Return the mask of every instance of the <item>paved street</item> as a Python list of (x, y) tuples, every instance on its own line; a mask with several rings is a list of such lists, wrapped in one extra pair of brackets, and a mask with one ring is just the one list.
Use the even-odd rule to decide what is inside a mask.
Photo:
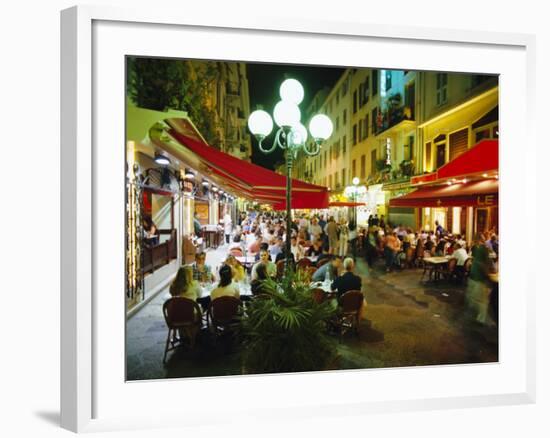
[[(465, 310), (464, 302), (465, 286), (451, 285), (445, 282), (434, 285), (419, 282), (423, 270), (409, 269), (386, 274), (380, 261), (370, 271), (363, 261), (359, 259), (357, 269), (363, 280), (363, 289), (368, 303), (367, 320), (361, 323), (359, 337), (345, 336), (338, 346), (339, 359), (334, 369), (347, 369), (490, 362), (498, 361), (498, 329), (477, 325)], [(195, 351), (180, 350), (169, 354), (168, 363), (164, 367), (162, 359), (167, 330), (162, 315), (162, 303), (170, 296), (166, 288), (127, 322), (127, 380), (135, 380), (163, 378), (213, 376), (241, 374), (240, 355), (238, 349), (228, 350), (224, 344), (213, 345), (206, 334), (201, 334)], [(217, 250), (208, 252), (207, 263), (216, 266), (223, 260), (227, 248), (222, 247)]]

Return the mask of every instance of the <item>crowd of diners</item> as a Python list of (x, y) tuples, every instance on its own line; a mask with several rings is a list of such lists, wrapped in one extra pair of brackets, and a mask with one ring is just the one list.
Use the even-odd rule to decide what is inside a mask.
[(444, 257), (456, 259), (457, 278), (462, 278), (469, 259), (468, 273), (472, 286), (471, 298), (480, 322), (485, 323), (488, 303), (487, 291), (489, 274), (495, 271), (498, 258), (498, 236), (494, 230), (476, 235), (470, 246), (462, 235), (449, 233), (437, 222), (434, 230), (414, 230), (400, 225), (394, 226), (386, 222), (384, 216), (369, 216), (368, 226), (358, 229), (352, 221), (341, 220), (337, 221), (331, 216), (302, 214), (292, 220), (290, 254), (286, 254), (286, 220), (284, 214), (272, 212), (262, 213), (253, 211), (240, 213), (235, 224), (227, 213), (221, 221), (224, 229), (227, 254), (223, 263), (216, 267), (207, 265), (205, 253), (197, 253), (194, 263), (180, 268), (170, 288), (172, 296), (183, 296), (197, 301), (205, 310), (215, 298), (228, 295), (247, 300), (262, 293), (263, 280), (280, 276), (283, 272), (280, 268), (288, 258), (292, 264), (307, 266), (306, 272), (312, 282), (329, 283), (331, 291), (338, 297), (350, 290), (361, 290), (361, 277), (355, 274), (355, 262), (358, 257), (364, 257), (371, 268), (377, 258), (383, 259), (386, 271), (416, 266), (429, 257)]

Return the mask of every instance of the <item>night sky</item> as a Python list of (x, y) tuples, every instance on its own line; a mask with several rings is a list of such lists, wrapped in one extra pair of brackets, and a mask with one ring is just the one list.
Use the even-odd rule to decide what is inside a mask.
[[(263, 109), (272, 115), (273, 108), (280, 99), (279, 92), (279, 85), (288, 77), (296, 79), (304, 86), (304, 99), (300, 106), (303, 115), (315, 93), (328, 85), (331, 89), (345, 70), (341, 68), (327, 67), (316, 67), (295, 65), (247, 63), (247, 73), (249, 85), (250, 103), (251, 111), (257, 109), (257, 105), (261, 105)], [(271, 169), (277, 164), (283, 161), (283, 151), (279, 148), (273, 153), (268, 155), (264, 154), (258, 149), (256, 140), (252, 135), (252, 162)], [(271, 135), (264, 141), (266, 145), (271, 146), (274, 133), (277, 128), (275, 124)]]

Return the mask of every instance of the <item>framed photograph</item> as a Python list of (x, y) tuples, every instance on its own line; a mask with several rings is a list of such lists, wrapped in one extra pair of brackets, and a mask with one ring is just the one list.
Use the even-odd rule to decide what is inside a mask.
[(220, 424), (239, 418), (305, 417), (535, 402), (533, 274), (525, 254), (533, 249), (518, 230), (525, 226), (523, 211), (536, 209), (534, 168), (528, 164), (535, 151), (532, 126), (534, 101), (534, 40), (533, 36), (296, 20), (290, 24), (270, 17), (226, 22), (223, 17), (76, 6), (62, 12), (62, 194), (62, 426), (75, 432), (201, 424), (215, 417)]

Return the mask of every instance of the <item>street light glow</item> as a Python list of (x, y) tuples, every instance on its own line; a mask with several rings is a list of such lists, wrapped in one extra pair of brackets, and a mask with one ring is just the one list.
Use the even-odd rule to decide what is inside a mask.
[(360, 181), (358, 177), (354, 177), (352, 181), (353, 184), (357, 186), (358, 185)]
[(316, 114), (311, 120), (309, 125), (309, 129), (311, 134), (314, 139), (323, 141), (329, 138), (332, 134), (333, 128), (332, 122), (329, 117), (323, 114)]
[(262, 110), (256, 110), (250, 114), (248, 121), (249, 128), (253, 135), (257, 136), (266, 137), (270, 134), (273, 128), (273, 121), (270, 115), (266, 111)]
[(298, 123), (292, 127), (291, 134), (291, 140), (294, 146), (295, 145), (303, 145), (306, 141), (308, 137), (308, 133), (306, 128), (305, 127), (302, 123)]
[(295, 79), (287, 79), (280, 85), (280, 96), (282, 100), (298, 105), (302, 102), (304, 95), (304, 90), (300, 82)]
[(288, 101), (283, 100), (278, 102), (275, 106), (273, 116), (274, 114), (275, 123), (280, 127), (289, 127), (297, 125), (300, 121), (300, 111), (299, 107), (295, 104)]

